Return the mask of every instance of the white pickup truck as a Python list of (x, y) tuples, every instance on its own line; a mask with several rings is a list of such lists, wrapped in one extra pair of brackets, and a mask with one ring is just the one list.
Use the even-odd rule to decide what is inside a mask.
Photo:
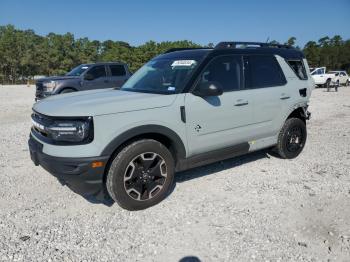
[(324, 87), (328, 88), (331, 86), (335, 86), (337, 83), (337, 78), (335, 73), (326, 73), (326, 67), (321, 67), (317, 68), (310, 68), (310, 72), (313, 78), (316, 85), (316, 86), (320, 87)]
[(338, 86), (341, 85), (349, 86), (350, 80), (349, 76), (346, 71), (342, 70), (344, 71), (339, 70), (337, 71), (332, 71), (328, 72), (331, 74), (335, 74), (336, 78), (335, 80)]

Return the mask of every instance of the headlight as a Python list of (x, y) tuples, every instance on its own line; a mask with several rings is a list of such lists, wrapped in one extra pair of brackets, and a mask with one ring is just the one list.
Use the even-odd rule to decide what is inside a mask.
[(44, 82), (43, 85), (45, 89), (45, 91), (52, 92), (55, 88), (57, 84), (57, 82), (55, 81), (52, 81), (48, 82)]
[(81, 142), (85, 140), (88, 136), (89, 134), (89, 124), (88, 122), (78, 121), (55, 121), (53, 125), (52, 125), (47, 128), (49, 133), (51, 134), (52, 139), (56, 141), (77, 142)]
[(88, 117), (75, 120), (48, 119), (37, 117), (39, 116), (33, 113), (32, 118), (33, 128), (41, 135), (44, 140), (61, 143), (67, 142), (75, 144), (87, 143), (91, 142), (93, 139), (93, 126), (92, 117)]

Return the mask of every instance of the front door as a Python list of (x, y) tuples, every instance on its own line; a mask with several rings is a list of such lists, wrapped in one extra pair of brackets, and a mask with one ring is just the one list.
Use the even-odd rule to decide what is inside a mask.
[(212, 59), (200, 75), (197, 87), (202, 82), (210, 81), (217, 82), (223, 89), (223, 93), (221, 96), (203, 97), (196, 96), (191, 93), (186, 94), (185, 99), (186, 121), (187, 137), (190, 156), (247, 142), (251, 136), (248, 126), (253, 122), (253, 117), (251, 103), (251, 99), (246, 92), (240, 90), (243, 85), (242, 57), (238, 55), (224, 55)]
[(319, 85), (320, 84), (325, 84), (327, 79), (326, 79), (324, 75), (325, 73), (325, 68), (319, 68), (313, 72), (312, 75), (314, 79), (315, 83), (315, 84)]
[(109, 77), (107, 77), (105, 65), (96, 65), (89, 69), (84, 76), (84, 79), (82, 84), (84, 90), (108, 88), (110, 87), (110, 81)]

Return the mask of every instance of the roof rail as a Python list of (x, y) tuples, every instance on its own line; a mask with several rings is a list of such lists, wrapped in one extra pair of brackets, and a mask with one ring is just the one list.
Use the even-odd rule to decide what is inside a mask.
[(294, 49), (294, 47), (287, 45), (270, 43), (256, 42), (233, 42), (227, 41), (229, 42), (221, 42), (216, 45), (214, 49), (221, 49), (232, 48), (236, 48), (238, 44), (239, 45), (254, 46), (258, 46), (262, 48), (264, 47), (283, 48), (290, 49)]
[(177, 51), (190, 50), (204, 49), (208, 49), (209, 48), (196, 47), (190, 48), (191, 47), (187, 48), (172, 48), (164, 52), (164, 54), (173, 52)]

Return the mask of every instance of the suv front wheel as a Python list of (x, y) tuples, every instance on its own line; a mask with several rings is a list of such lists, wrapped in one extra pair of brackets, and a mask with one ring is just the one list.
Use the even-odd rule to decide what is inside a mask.
[(172, 155), (166, 147), (158, 141), (150, 139), (142, 139), (129, 144), (118, 153), (111, 164), (107, 177), (106, 185), (108, 192), (114, 201), (127, 210), (139, 210), (147, 208), (156, 204), (163, 200), (167, 195), (173, 183), (174, 177), (174, 161)]
[(297, 157), (301, 152), (304, 148), (307, 136), (306, 126), (305, 122), (298, 118), (288, 118), (284, 124), (278, 136), (277, 149), (278, 152), (281, 157), (287, 159), (291, 159)]

